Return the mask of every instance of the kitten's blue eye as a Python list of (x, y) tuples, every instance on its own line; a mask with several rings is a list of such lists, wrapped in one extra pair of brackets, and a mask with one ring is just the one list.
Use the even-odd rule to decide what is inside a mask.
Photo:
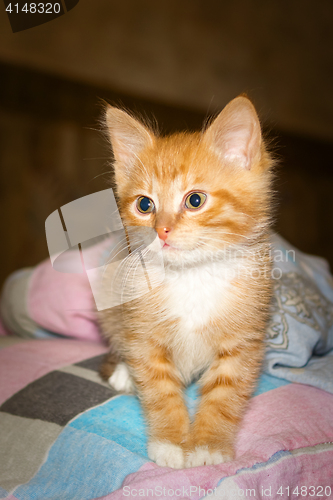
[(201, 193), (192, 193), (186, 197), (185, 204), (186, 208), (193, 209), (197, 209), (201, 207), (204, 203), (207, 197), (205, 194)]
[(152, 212), (154, 208), (154, 204), (152, 200), (150, 198), (141, 196), (143, 197), (139, 197), (137, 201), (137, 209), (142, 213), (150, 213)]

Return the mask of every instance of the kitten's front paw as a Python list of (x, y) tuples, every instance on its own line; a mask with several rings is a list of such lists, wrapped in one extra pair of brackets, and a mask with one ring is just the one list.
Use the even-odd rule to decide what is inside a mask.
[(214, 465), (230, 461), (233, 458), (229, 455), (218, 451), (209, 450), (208, 446), (197, 446), (194, 450), (188, 453), (185, 460), (185, 467), (187, 468), (200, 466), (205, 465)]
[(148, 455), (150, 459), (156, 462), (158, 466), (169, 467), (179, 469), (184, 468), (184, 453), (181, 447), (175, 444), (168, 442), (151, 441), (148, 445)]
[(128, 393), (134, 393), (134, 384), (128, 369), (125, 363), (119, 363), (116, 367), (112, 375), (108, 380), (108, 382), (116, 391)]

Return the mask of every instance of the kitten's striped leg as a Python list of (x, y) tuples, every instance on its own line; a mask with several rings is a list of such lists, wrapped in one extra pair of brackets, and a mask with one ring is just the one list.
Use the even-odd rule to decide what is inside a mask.
[(135, 381), (148, 423), (150, 437), (148, 447), (148, 456), (159, 465), (175, 468), (183, 468), (185, 464), (183, 449), (187, 441), (190, 423), (188, 413), (182, 397), (182, 385), (174, 365), (165, 355), (162, 349), (154, 347), (147, 355), (144, 361), (131, 359), (130, 363)]
[(186, 467), (214, 464), (230, 461), (234, 455), (234, 442), (237, 431), (248, 400), (252, 392), (254, 383), (257, 377), (261, 355), (257, 345), (257, 353), (250, 353), (248, 349), (236, 349), (232, 352), (221, 354), (213, 363), (209, 369), (203, 376), (201, 380), (201, 393), (202, 397), (196, 417), (192, 427), (189, 443), (189, 449), (186, 460)]

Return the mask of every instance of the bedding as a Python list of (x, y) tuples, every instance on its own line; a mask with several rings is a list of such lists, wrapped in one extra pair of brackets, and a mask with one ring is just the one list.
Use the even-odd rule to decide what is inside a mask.
[[(96, 310), (87, 278), (84, 274), (73, 275), (56, 272), (47, 260), (35, 268), (16, 272), (6, 283), (1, 297), (0, 359), (0, 499), (15, 500), (106, 500), (138, 497), (155, 498), (236, 498), (240, 497), (271, 498), (333, 498), (333, 282), (326, 261), (303, 254), (276, 235), (271, 237), (275, 277), (275, 292), (272, 308), (272, 318), (267, 330), (267, 351), (262, 374), (249, 405), (237, 438), (235, 459), (230, 463), (179, 470), (158, 466), (149, 460), (146, 449), (147, 439), (145, 423), (139, 402), (135, 396), (118, 393), (99, 378), (98, 369), (107, 348), (100, 337), (96, 322)], [(197, 402), (197, 388), (195, 384), (186, 389), (186, 402), (191, 416), (195, 413)], [(99, 254), (96, 250), (96, 262), (98, 266)]]
[[(333, 395), (318, 388), (289, 382), (263, 373), (250, 404), (239, 433), (236, 446), (236, 459), (230, 463), (181, 470), (159, 467), (147, 458), (145, 425), (139, 402), (135, 396), (118, 394), (98, 377), (97, 370), (107, 347), (100, 344), (68, 339), (43, 339), (30, 340), (14, 337), (0, 337), (0, 344), (0, 460), (0, 498), (11, 500), (69, 500), (100, 499), (107, 500), (138, 496), (153, 498), (186, 498), (197, 499), (212, 495), (221, 498), (248, 496), (259, 498), (296, 498), (296, 487), (304, 498), (311, 498), (324, 491), (324, 498), (331, 498), (333, 487)], [(195, 411), (197, 397), (195, 384), (186, 390), (186, 400), (191, 414)]]
[[(308, 255), (298, 250), (278, 235), (271, 234), (271, 248), (273, 264), (274, 292), (272, 307), (272, 317), (267, 329), (267, 348), (264, 369), (265, 373), (295, 382), (310, 384), (333, 393), (333, 280), (328, 264), (324, 259)], [(96, 306), (86, 273), (76, 274), (59, 272), (53, 269), (49, 258), (38, 266), (18, 271), (8, 278), (3, 290), (0, 305), (0, 314), (4, 323), (8, 330), (26, 338), (42, 338), (69, 337), (89, 341), (102, 342), (96, 320)], [(86, 257), (92, 267), (101, 265), (109, 252), (103, 242), (88, 248)], [(71, 265), (72, 255), (70, 250), (67, 254), (69, 269)]]

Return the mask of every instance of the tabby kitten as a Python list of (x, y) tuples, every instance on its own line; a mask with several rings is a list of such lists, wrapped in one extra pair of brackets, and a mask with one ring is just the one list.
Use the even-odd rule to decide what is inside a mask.
[[(211, 124), (201, 133), (179, 133), (166, 137), (161, 137), (122, 110), (109, 106), (106, 112), (106, 121), (115, 159), (114, 168), (119, 210), (125, 226), (147, 226), (156, 230), (161, 244), (165, 270), (164, 281), (147, 295), (101, 313), (101, 327), (118, 359), (115, 371), (107, 359), (101, 372), (117, 390), (130, 391), (135, 388), (143, 405), (149, 429), (148, 456), (159, 465), (179, 468), (221, 463), (233, 459), (235, 437), (248, 400), (256, 383), (264, 351), (263, 341), (271, 296), (271, 268), (268, 235), (271, 205), (272, 160), (265, 146), (256, 112), (248, 97), (240, 96), (230, 102)], [(183, 388), (198, 377), (201, 396), (195, 419), (191, 422), (183, 397)]]

